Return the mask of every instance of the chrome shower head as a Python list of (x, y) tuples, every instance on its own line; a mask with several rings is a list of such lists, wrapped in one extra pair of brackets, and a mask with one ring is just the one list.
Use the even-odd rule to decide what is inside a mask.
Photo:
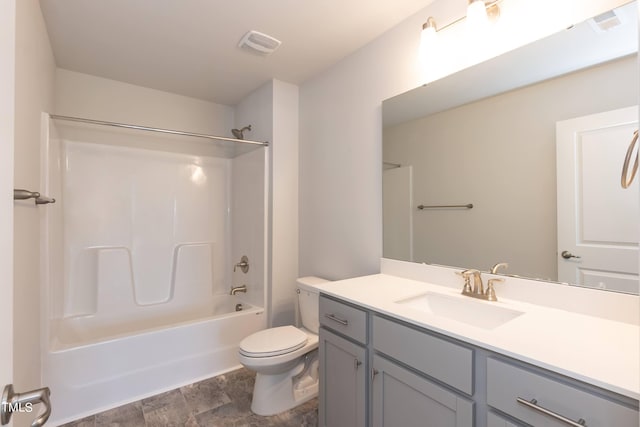
[(244, 139), (244, 138), (243, 134), (245, 130), (251, 131), (251, 125), (247, 125), (249, 126), (246, 126), (241, 129), (232, 129), (231, 131), (235, 138), (240, 140)]

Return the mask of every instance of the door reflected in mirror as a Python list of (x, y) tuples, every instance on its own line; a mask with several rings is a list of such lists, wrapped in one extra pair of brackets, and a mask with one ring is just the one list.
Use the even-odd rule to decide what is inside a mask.
[[(620, 169), (634, 132), (638, 127), (638, 80), (636, 2), (616, 10), (626, 27), (598, 34), (588, 22), (480, 65), (383, 102), (383, 257), (396, 259), (487, 270), (497, 262), (509, 262), (508, 274), (638, 294), (639, 183), (624, 191), (620, 184)], [(560, 57), (572, 62), (535, 83), (536, 77), (510, 75), (509, 59), (518, 60), (518, 69), (537, 68), (533, 74), (544, 75), (538, 69), (559, 67), (546, 59)], [(481, 95), (455, 94), (455, 87), (477, 86)], [(603, 53), (598, 59), (588, 47), (598, 45)], [(528, 83), (523, 87), (509, 86), (509, 79)], [(615, 47), (609, 49), (601, 38), (610, 38)], [(563, 250), (576, 257), (561, 257)], [(589, 51), (589, 59), (577, 55)], [(626, 109), (622, 117), (614, 112)], [(528, 60), (531, 67), (522, 66)]]

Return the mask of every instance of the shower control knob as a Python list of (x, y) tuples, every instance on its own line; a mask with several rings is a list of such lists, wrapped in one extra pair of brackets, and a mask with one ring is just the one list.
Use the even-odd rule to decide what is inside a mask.
[(238, 267), (240, 268), (243, 273), (247, 273), (249, 269), (249, 261), (247, 256), (243, 255), (241, 258), (240, 262), (235, 264), (233, 269), (234, 273)]

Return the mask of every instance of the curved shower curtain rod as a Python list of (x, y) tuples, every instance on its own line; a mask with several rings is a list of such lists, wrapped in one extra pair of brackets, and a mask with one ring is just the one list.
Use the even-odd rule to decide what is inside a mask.
[(237, 143), (253, 144), (254, 145), (268, 146), (269, 142), (264, 142), (231, 138), (212, 135), (189, 132), (166, 129), (127, 124), (90, 119), (75, 117), (49, 114), (49, 117), (53, 119), (78, 122), (116, 127), (139, 130), (162, 133), (195, 137), (223, 141), (227, 141)]

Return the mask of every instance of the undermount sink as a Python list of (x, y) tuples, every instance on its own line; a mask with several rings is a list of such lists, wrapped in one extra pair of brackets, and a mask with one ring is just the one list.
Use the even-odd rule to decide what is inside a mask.
[(416, 296), (396, 301), (398, 304), (438, 316), (464, 323), (480, 328), (490, 330), (502, 325), (514, 319), (523, 314), (523, 312), (497, 305), (493, 302), (485, 302), (477, 301), (468, 297), (456, 297), (432, 293), (425, 293)]

